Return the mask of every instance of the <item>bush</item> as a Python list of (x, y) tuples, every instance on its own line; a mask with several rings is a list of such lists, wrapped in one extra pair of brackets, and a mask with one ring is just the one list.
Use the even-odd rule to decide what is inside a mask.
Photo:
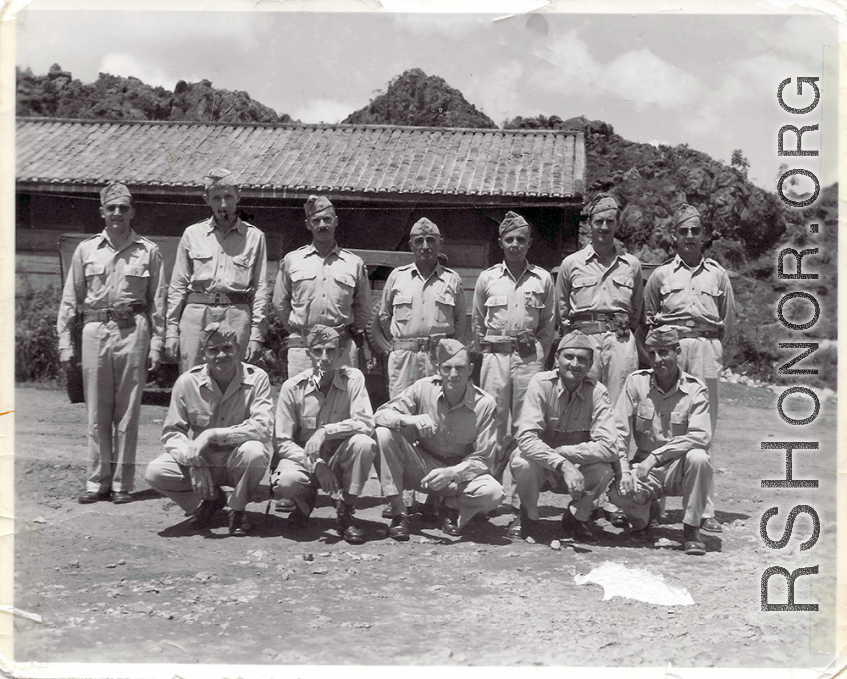
[(58, 340), (56, 327), (61, 291), (58, 286), (52, 285), (45, 289), (31, 290), (21, 297), (16, 298), (15, 363), (15, 378), (19, 381), (53, 380), (60, 376), (61, 370), (59, 361)]

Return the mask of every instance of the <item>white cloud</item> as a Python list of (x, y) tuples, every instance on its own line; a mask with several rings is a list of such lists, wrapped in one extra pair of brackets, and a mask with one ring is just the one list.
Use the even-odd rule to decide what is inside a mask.
[[(495, 68), (483, 78), (474, 79), (465, 94), (466, 99), (476, 105), (498, 125), (506, 119), (514, 116), (516, 111), (520, 109), (522, 95), (519, 88), (524, 78), (524, 68), (517, 60)], [(533, 115), (525, 112), (524, 115)]]
[(477, 17), (447, 14), (427, 13), (402, 13), (394, 16), (394, 23), (397, 28), (419, 36), (433, 36), (451, 39), (465, 39), (491, 23), (491, 17)]
[(342, 102), (326, 99), (319, 98), (310, 100), (304, 105), (296, 108), (289, 113), (293, 118), (305, 123), (338, 123), (360, 107), (347, 102)]
[(148, 62), (143, 62), (130, 55), (116, 52), (111, 52), (103, 57), (99, 66), (99, 72), (107, 73), (113, 75), (126, 77), (133, 76), (150, 86), (161, 86), (167, 89), (173, 89), (178, 79), (159, 68), (155, 64)]

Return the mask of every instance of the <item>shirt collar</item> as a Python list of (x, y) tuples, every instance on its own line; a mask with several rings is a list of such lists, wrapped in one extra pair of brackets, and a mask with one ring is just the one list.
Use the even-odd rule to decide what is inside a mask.
[[(313, 244), (306, 245), (306, 256), (316, 254), (320, 257), (320, 254)], [(334, 254), (338, 257), (342, 257), (342, 252), (340, 248), (336, 242), (333, 249), (327, 254)]]
[[(223, 400), (231, 393), (237, 390), (243, 384), (249, 384), (254, 382), (255, 378), (244, 370), (242, 362), (238, 361), (236, 367), (236, 372), (229, 384), (226, 390), (222, 395)], [(215, 382), (210, 376), (207, 364), (204, 364), (199, 374), (199, 386), (207, 388), (216, 393), (220, 393)]]
[[(473, 411), (475, 403), (475, 389), (469, 378), (463, 399), (457, 405), (450, 408), (451, 410), (456, 408), (465, 407)], [(449, 406), (443, 390), (443, 383), (440, 377), (437, 377), (435, 383), (439, 385), (438, 396), (439, 399), (444, 399), (445, 403)]]
[(679, 254), (676, 254), (674, 258), (674, 268), (677, 269), (681, 267), (684, 267), (692, 271), (705, 267), (706, 260), (702, 253), (699, 261), (696, 265), (692, 267), (686, 264)]
[(233, 227), (228, 231), (224, 233), (222, 229), (215, 223), (214, 217), (209, 217), (207, 224), (207, 233), (213, 232), (215, 228), (218, 228), (224, 236), (228, 235), (233, 229), (238, 231), (239, 234), (243, 235), (246, 231), (246, 226), (238, 217)]
[[(436, 266), (432, 274), (430, 274), (430, 278), (434, 276), (435, 277), (440, 278), (443, 274), (444, 270), (440, 263), (436, 265)], [(425, 279), (423, 275), (417, 267), (416, 263), (412, 263), (412, 267), (411, 271), (413, 276), (418, 275), (421, 279), (428, 280), (430, 279), (428, 278)]]
[(683, 373), (681, 369), (679, 371), (678, 377), (671, 389), (666, 392), (662, 390), (657, 381), (653, 370), (651, 368), (650, 373), (650, 383), (651, 389), (654, 389), (665, 396), (668, 396), (674, 393), (677, 389), (687, 394), (688, 392), (688, 386), (683, 378)]
[[(599, 256), (594, 248), (592, 243), (589, 242), (587, 246), (584, 248), (586, 261), (592, 258), (599, 258)], [(622, 259), (625, 253), (622, 247), (618, 244), (614, 242), (615, 257), (618, 259)]]
[[(140, 242), (140, 237), (130, 226), (130, 237), (118, 251), (122, 250), (132, 243)], [(103, 247), (105, 244), (111, 247), (111, 243), (108, 239), (105, 229), (99, 234), (98, 238), (97, 247)]]
[[(336, 368), (334, 372), (331, 387), (341, 390), (346, 391), (346, 383), (343, 377), (341, 368)], [(313, 391), (319, 391), (317, 377), (313, 371), (307, 374), (306, 394)]]
[[(525, 263), (525, 267), (521, 274), (516, 280), (520, 280), (524, 275), (529, 274), (535, 274), (533, 264), (532, 266), (528, 260)], [(499, 264), (501, 276), (512, 276), (511, 272), (508, 268), (505, 261), (501, 261)]]
[[(577, 397), (584, 401), (585, 398), (584, 391), (589, 380), (586, 376), (573, 392), (573, 397)], [(555, 382), (556, 386), (556, 395), (558, 399), (563, 394), (568, 392), (568, 391), (563, 382), (561, 376), (558, 376)], [(572, 397), (569, 394), (569, 399)]]

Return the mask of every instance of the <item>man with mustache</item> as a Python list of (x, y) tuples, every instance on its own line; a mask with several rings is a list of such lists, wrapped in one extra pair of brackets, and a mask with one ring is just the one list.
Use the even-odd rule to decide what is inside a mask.
[[(218, 510), (229, 507), (229, 534), (242, 537), (251, 530), (244, 509), (257, 489), (269, 465), (272, 427), (272, 404), (269, 378), (264, 371), (239, 359), (238, 331), (225, 322), (212, 322), (204, 328), (201, 338), (205, 362), (180, 375), (173, 388), (169, 410), (162, 430), (162, 443), (167, 451), (148, 465), (146, 479), (152, 488), (173, 501), (192, 517), (192, 526), (200, 530), (210, 524)], [(221, 486), (233, 488), (228, 498)]]
[(339, 364), (341, 356), (341, 338), (336, 330), (323, 325), (315, 325), (306, 337), (312, 367), (288, 379), (281, 387), (275, 421), (274, 446), (280, 460), (271, 481), (275, 497), (292, 501), (296, 505), (287, 520), (294, 528), (303, 528), (308, 524), (319, 487), (332, 496), (336, 506), (337, 528), (339, 535), (352, 545), (365, 542), (365, 533), (354, 516), (356, 502), (365, 485), (376, 454), (376, 444), (371, 436), (374, 430), (374, 418), (363, 375), (358, 369)]
[(156, 244), (136, 234), (130, 225), (135, 213), (131, 194), (123, 183), (111, 183), (100, 192), (100, 213), (104, 221), (104, 231), (81, 242), (74, 253), (64, 288), (57, 321), (61, 365), (67, 371), (75, 360), (72, 329), (77, 317), (83, 322), (81, 356), (83, 382), (88, 419), (88, 475), (85, 493), (77, 498), (82, 505), (110, 499), (115, 504), (129, 503), (134, 485), (135, 460), (141, 402), (148, 370), (155, 371), (159, 364), (164, 331), (165, 278), (162, 257)]
[[(622, 469), (609, 491), (610, 499), (625, 512), (636, 531), (648, 529), (651, 503), (666, 496), (682, 496), (684, 509), (683, 527), (684, 549), (688, 555), (704, 555), (706, 550), (699, 530), (713, 478), (713, 470), (707, 450), (711, 440), (711, 424), (707, 390), (702, 381), (682, 371), (678, 365), (681, 354), (680, 339), (675, 328), (664, 326), (650, 330), (645, 342), (652, 368), (635, 372), (628, 376), (624, 390), (615, 408)], [(627, 455), (631, 438), (635, 439), (634, 469), (630, 471)]]
[(558, 370), (541, 372), (533, 378), (527, 390), (517, 434), (518, 452), (512, 459), (510, 468), (520, 497), (521, 511), (508, 527), (508, 536), (514, 539), (534, 536), (538, 529), (538, 500), (541, 492), (550, 491), (571, 496), (571, 501), (564, 511), (562, 523), (566, 536), (581, 542), (596, 542), (595, 529), (591, 521), (593, 512), (614, 474), (612, 465), (618, 463), (617, 436), (610, 398), (605, 386), (588, 377), (593, 360), (594, 339), (583, 333), (574, 330), (560, 340), (557, 351)]
[(204, 178), (204, 201), (213, 211), (212, 217), (187, 228), (179, 243), (169, 288), (166, 342), (166, 353), (173, 360), (179, 359), (181, 373), (203, 362), (202, 331), (210, 322), (226, 322), (237, 331), (241, 360), (252, 362), (260, 358), (266, 329), (267, 303), (267, 260), (265, 236), (259, 229), (241, 220), (236, 211), (240, 197), (239, 188), (231, 171), (222, 168), (211, 170)]
[[(730, 336), (734, 323), (735, 304), (733, 291), (727, 271), (713, 259), (705, 258), (702, 253), (706, 234), (699, 211), (691, 205), (683, 204), (675, 212), (672, 224), (677, 253), (655, 270), (648, 280), (644, 293), (646, 323), (650, 326), (672, 327), (677, 331), (680, 346), (679, 365), (681, 370), (704, 381), (708, 390), (712, 438), (715, 434), (718, 417), (719, 395), (719, 380), (722, 363), (723, 342)], [(701, 529), (708, 532), (720, 533), (723, 529), (715, 517), (714, 494), (712, 490), (703, 513)], [(709, 449), (710, 455), (714, 459), (714, 449)]]
[(503, 496), (503, 489), (491, 474), (491, 463), (496, 443), (495, 414), (496, 405), (494, 398), (470, 382), (471, 366), (468, 350), (456, 339), (441, 339), (435, 349), (439, 374), (421, 379), (379, 408), (375, 415), (376, 430), (375, 435), (379, 448), (378, 468), (383, 491), (390, 505), (393, 514), (388, 536), (399, 541), (410, 540), (409, 518), (401, 495), (405, 489), (414, 489), (440, 496), (444, 500), (441, 528), (446, 535), (457, 536), (475, 515), (497, 509)]

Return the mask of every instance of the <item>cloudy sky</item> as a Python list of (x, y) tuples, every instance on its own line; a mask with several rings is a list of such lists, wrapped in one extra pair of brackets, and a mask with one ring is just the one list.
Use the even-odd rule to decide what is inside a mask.
[[(810, 169), (827, 185), (836, 180), (835, 125), (835, 82), (824, 65), (824, 45), (836, 43), (836, 21), (823, 15), (681, 15), (668, 13), (613, 15), (564, 14), (543, 10), (529, 14), (470, 15), (369, 12), (350, 13), (278, 12), (27, 10), (19, 15), (17, 63), (43, 75), (54, 62), (86, 83), (96, 79), (98, 72), (137, 77), (146, 83), (172, 88), (178, 80), (208, 79), (218, 88), (243, 90), (264, 104), (306, 122), (337, 122), (366, 103), (392, 79), (413, 66), (443, 78), (498, 124), (513, 116), (558, 115), (563, 118), (581, 115), (611, 123), (619, 134), (635, 142), (686, 144), (727, 163), (734, 148), (740, 148), (751, 163), (750, 179), (773, 191), (779, 164)], [(781, 80), (798, 76), (822, 77), (822, 102), (810, 115), (789, 115), (778, 106), (775, 92)], [(805, 134), (804, 148), (826, 148), (821, 158), (781, 159), (777, 156), (777, 131), (784, 124), (809, 125), (818, 123), (822, 131)], [(797, 97), (793, 84), (784, 94), (788, 104), (802, 107), (810, 103), (810, 96)]]

